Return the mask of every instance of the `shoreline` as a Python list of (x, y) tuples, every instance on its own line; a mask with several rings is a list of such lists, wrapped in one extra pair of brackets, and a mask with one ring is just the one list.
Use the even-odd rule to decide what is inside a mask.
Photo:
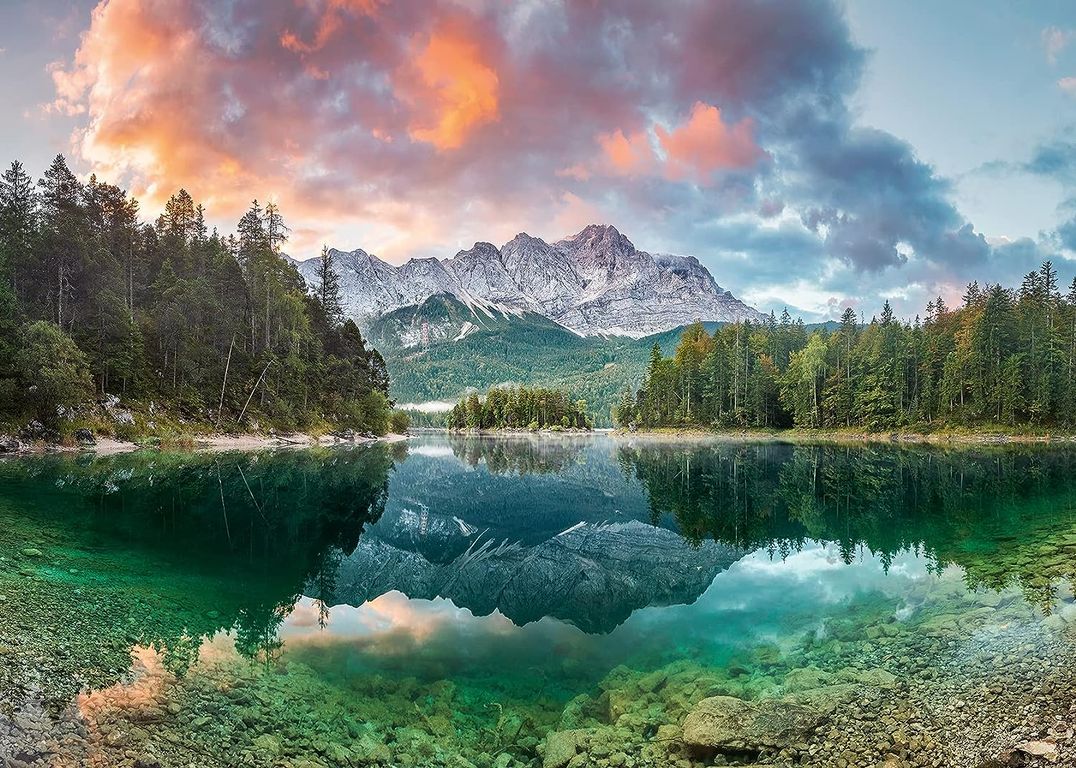
[(966, 445), (1041, 444), (1045, 445), (1076, 444), (1076, 433), (1009, 433), (986, 431), (937, 432), (893, 431), (871, 432), (860, 430), (812, 430), (795, 428), (780, 430), (747, 429), (737, 430), (708, 429), (697, 427), (676, 428), (670, 427), (629, 431), (618, 429), (608, 433), (617, 440), (637, 440), (641, 442), (741, 442), (806, 444), (813, 443), (844, 444)]
[(15, 457), (38, 455), (83, 453), (107, 456), (141, 451), (216, 452), (265, 450), (287, 448), (305, 448), (321, 446), (367, 445), (380, 442), (393, 443), (407, 440), (409, 435), (392, 433), (381, 436), (367, 436), (359, 435), (349, 438), (340, 437), (331, 434), (313, 435), (306, 433), (296, 433), (268, 435), (255, 433), (221, 434), (195, 434), (178, 440), (163, 441), (156, 444), (125, 441), (109, 437), (98, 437), (93, 445), (26, 444), (13, 451), (0, 453), (0, 457), (8, 456)]

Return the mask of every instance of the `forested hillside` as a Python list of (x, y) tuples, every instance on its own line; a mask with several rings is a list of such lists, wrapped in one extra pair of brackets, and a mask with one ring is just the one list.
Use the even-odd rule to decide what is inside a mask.
[[(610, 425), (610, 410), (623, 388), (639, 384), (645, 369), (649, 345), (626, 337), (582, 337), (536, 314), (506, 315), (473, 312), (451, 296), (437, 296), (419, 306), (389, 313), (372, 325), (370, 335), (384, 352), (393, 383), (393, 397), (403, 403), (436, 400), (458, 400), (474, 389), (482, 393), (492, 387), (509, 383), (560, 388), (588, 401), (599, 424)], [(441, 339), (431, 338), (429, 345), (400, 346), (399, 339), (424, 321), (431, 330), (445, 325), (449, 330)], [(463, 326), (469, 329), (464, 335), (458, 332)], [(451, 323), (442, 316), (451, 313)]]
[(637, 393), (626, 392), (614, 411), (617, 423), (650, 426), (679, 425), (890, 429), (1001, 425), (1035, 428), (1076, 427), (1076, 278), (1063, 295), (1051, 262), (1026, 276), (1018, 289), (970, 283), (959, 308), (950, 309), (941, 298), (927, 304), (925, 316), (908, 323), (897, 320), (887, 301), (880, 315), (864, 325), (849, 308), (836, 329), (810, 331), (785, 314), (779, 322), (731, 324), (709, 333), (699, 324), (686, 329), (671, 359), (663, 356), (659, 347), (653, 347), (644, 385)]
[(121, 189), (92, 177), (82, 184), (59, 155), (35, 185), (18, 161), (0, 179), (0, 422), (19, 427), (33, 418), (51, 433), (116, 412), (116, 398), (126, 406), (117, 426), (130, 433), (168, 421), (220, 428), (339, 426), (381, 433), (387, 430), (390, 408), (386, 368), (378, 351), (368, 348), (355, 324), (342, 321), (337, 291), (330, 277), (314, 297), (307, 294), (301, 276), (280, 254), (289, 232), (276, 205), (254, 203), (231, 235), (208, 230), (204, 209), (184, 190), (176, 192), (153, 223), (141, 221), (138, 203)]

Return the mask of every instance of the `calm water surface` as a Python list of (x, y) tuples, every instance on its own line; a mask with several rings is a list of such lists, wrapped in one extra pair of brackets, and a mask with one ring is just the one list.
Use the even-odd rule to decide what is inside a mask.
[[(0, 462), (0, 756), (15, 765), (508, 766), (795, 764), (840, 765), (977, 765), (1023, 739), (1044, 739), (1068, 760), (1066, 735), (1076, 613), (1071, 587), (1076, 565), (1076, 451), (1056, 448), (939, 449), (718, 443), (673, 445), (599, 437), (467, 438), (431, 434), (398, 445), (254, 453), (39, 457)], [(739, 718), (732, 738), (699, 712), (729, 701), (799, 713), (806, 722), (784, 729)]]

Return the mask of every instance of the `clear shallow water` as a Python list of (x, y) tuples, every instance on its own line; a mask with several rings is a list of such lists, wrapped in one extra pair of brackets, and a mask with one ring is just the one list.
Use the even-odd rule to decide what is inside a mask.
[[(975, 765), (1025, 736), (1055, 740), (1053, 707), (1065, 715), (1073, 620), (1071, 580), (1076, 567), (1076, 452), (1060, 449), (938, 449), (732, 444), (665, 445), (604, 438), (481, 438), (422, 436), (404, 445), (248, 454), (46, 457), (0, 462), (0, 756), (40, 765), (557, 765), (700, 765), (769, 759), (777, 764), (874, 765), (891, 758), (911, 764)], [(735, 746), (702, 744), (687, 719), (712, 696), (811, 708), (811, 724), (793, 734), (746, 734)]]

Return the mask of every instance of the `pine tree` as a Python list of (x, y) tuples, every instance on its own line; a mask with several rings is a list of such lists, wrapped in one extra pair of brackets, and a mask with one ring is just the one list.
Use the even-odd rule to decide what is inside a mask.
[(340, 296), (339, 279), (334, 268), (334, 253), (323, 245), (316, 270), (317, 281), (316, 294), (319, 303), (331, 328), (341, 324), (343, 317), (343, 311)]
[(0, 270), (5, 270), (8, 282), (15, 297), (20, 295), (22, 285), (27, 278), (37, 227), (37, 200), (32, 181), (20, 162), (14, 161), (0, 179)]
[(86, 246), (81, 205), (82, 187), (67, 165), (63, 155), (57, 155), (39, 182), (42, 219), (42, 245), (44, 273), (39, 276), (44, 303), (51, 308), (55, 322), (62, 328), (72, 325), (73, 319), (69, 311), (80, 262)]
[(264, 230), (267, 244), (270, 250), (275, 253), (279, 253), (283, 243), (287, 241), (290, 229), (286, 226), (278, 208), (274, 202), (268, 202), (264, 210)]

